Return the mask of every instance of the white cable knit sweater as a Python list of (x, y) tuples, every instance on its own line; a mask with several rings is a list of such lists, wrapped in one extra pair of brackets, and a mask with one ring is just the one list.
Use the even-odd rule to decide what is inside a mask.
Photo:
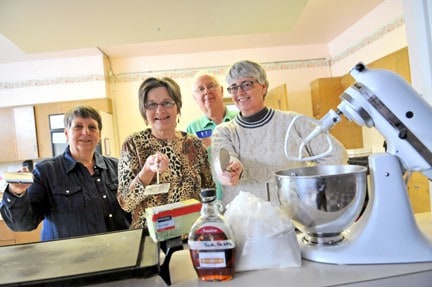
[[(249, 192), (266, 200), (268, 199), (267, 182), (269, 182), (270, 202), (278, 204), (277, 193), (275, 182), (275, 172), (290, 168), (305, 166), (306, 162), (288, 160), (285, 154), (285, 137), (288, 127), (297, 113), (281, 111), (267, 108), (260, 113), (259, 120), (256, 116), (253, 120), (239, 116), (231, 121), (217, 126), (212, 135), (212, 164), (213, 172), (217, 172), (219, 150), (223, 147), (229, 151), (231, 156), (237, 158), (243, 165), (244, 169), (239, 184), (231, 187), (223, 186), (223, 194), (222, 201), (226, 205), (241, 191)], [(296, 123), (290, 135), (289, 148), (293, 155), (298, 154), (301, 139), (307, 136), (315, 126), (310, 122), (301, 117)], [(347, 154), (342, 144), (332, 137), (333, 151), (327, 156), (314, 161), (313, 164), (347, 164)], [(316, 155), (327, 151), (329, 146), (324, 136), (320, 136), (307, 145), (307, 151), (309, 155)]]

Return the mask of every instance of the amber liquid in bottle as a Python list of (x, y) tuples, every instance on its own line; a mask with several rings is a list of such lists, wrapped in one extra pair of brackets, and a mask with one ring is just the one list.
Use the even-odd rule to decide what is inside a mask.
[(215, 197), (214, 189), (206, 189), (202, 191), (203, 204), (200, 217), (193, 225), (190, 232), (188, 241), (192, 262), (198, 277), (202, 280), (207, 281), (226, 281), (232, 279), (235, 271), (235, 243), (231, 227), (229, 225), (213, 204)]

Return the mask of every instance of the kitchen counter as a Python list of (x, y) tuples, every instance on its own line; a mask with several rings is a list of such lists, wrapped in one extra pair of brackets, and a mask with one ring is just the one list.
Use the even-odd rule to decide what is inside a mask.
[[(144, 250), (147, 250), (141, 258), (139, 270), (145, 271), (148, 276), (122, 276), (126, 271), (130, 273), (137, 268), (129, 269), (137, 263), (136, 254), (141, 254), (136, 250), (140, 245), (140, 230), (131, 230), (66, 240), (61, 240), (43, 243), (27, 244), (1, 248), (0, 265), (2, 269), (0, 281), (6, 284), (13, 282), (19, 284), (44, 278), (66, 278), (75, 274), (81, 274), (80, 269), (89, 274), (99, 274), (100, 270), (119, 270), (123, 272), (118, 277), (112, 276), (112, 280), (102, 280), (101, 284), (93, 285), (89, 283), (88, 287), (114, 287), (155, 286), (159, 287), (168, 286), (157, 273), (157, 264), (159, 256), (158, 248), (150, 237), (146, 237)], [(192, 265), (188, 249), (174, 252), (170, 262), (170, 276), (173, 287), (207, 286), (212, 287), (234, 286), (238, 287), (261, 286), (370, 286), (401, 286), (430, 287), (432, 280), (432, 262), (404, 264), (340, 265), (319, 263), (306, 260), (302, 260), (302, 267), (247, 271), (236, 273), (233, 280), (225, 282), (205, 282), (198, 279)], [(432, 227), (431, 212), (416, 214), (416, 219), (422, 232), (432, 241)], [(107, 276), (111, 273), (102, 273), (98, 276)], [(117, 281), (113, 278), (131, 278)]]
[[(221, 287), (226, 286), (246, 287), (253, 286), (302, 286), (304, 287), (313, 286), (414, 286), (419, 287), (426, 286), (430, 287), (432, 280), (432, 262), (405, 264), (348, 265), (337, 265), (320, 263), (304, 260), (302, 260), (302, 266), (298, 268), (290, 268), (266, 270), (260, 270), (236, 273), (233, 280), (225, 282), (206, 282), (198, 280), (194, 270), (190, 259), (188, 250), (182, 250), (174, 253), (170, 264), (172, 287), (215, 286)], [(426, 213), (416, 214), (416, 219), (421, 230), (432, 240), (432, 222), (430, 212)], [(135, 279), (113, 282), (113, 285), (103, 285), (106, 286), (150, 286), (153, 284), (161, 284), (160, 279), (157, 275), (156, 278), (147, 279), (147, 281), (142, 281)]]

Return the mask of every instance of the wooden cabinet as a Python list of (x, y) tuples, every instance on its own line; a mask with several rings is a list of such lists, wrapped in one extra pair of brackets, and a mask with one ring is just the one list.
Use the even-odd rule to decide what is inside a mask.
[(0, 150), (0, 161), (2, 162), (13, 161), (15, 156), (15, 136), (13, 128), (14, 124), (13, 114), (12, 109), (0, 109), (0, 133), (2, 140), (2, 147)]
[(15, 244), (15, 238), (14, 234), (7, 226), (2, 219), (1, 221), (0, 219), (0, 246), (8, 245), (12, 245)]
[(431, 212), (430, 196), (429, 189), (429, 181), (425, 176), (418, 172), (414, 172), (408, 180), (407, 187), (408, 193), (413, 211), (415, 213)]
[(266, 106), (276, 109), (281, 110), (288, 110), (288, 98), (286, 84), (283, 84), (269, 90), (266, 96), (265, 101)]
[(40, 234), (42, 226), (42, 222), (38, 227), (38, 228), (32, 231), (26, 232), (14, 232), (10, 230), (3, 220), (0, 220), (0, 246), (19, 244), (25, 243), (38, 242), (40, 241)]
[[(329, 109), (335, 109), (340, 102), (339, 96), (356, 81), (354, 79), (350, 74), (346, 74), (340, 77), (324, 78), (315, 80), (311, 84), (311, 92), (313, 116), (318, 119), (322, 117), (327, 113)], [(369, 68), (375, 68), (386, 69), (397, 73), (403, 77), (409, 82), (411, 82), (410, 68), (409, 63), (408, 48), (406, 47), (366, 65)], [(342, 122), (334, 126), (330, 132), (333, 135), (344, 144), (345, 148), (350, 149), (363, 148), (363, 141), (362, 128), (355, 123), (349, 121), (344, 117), (342, 117)]]
[(39, 152), (39, 158), (48, 158), (53, 156), (51, 143), (51, 139), (49, 123), (49, 115), (54, 114), (61, 114), (66, 112), (70, 109), (77, 105), (88, 105), (94, 108), (99, 111), (108, 113), (112, 114), (112, 104), (111, 99), (107, 98), (99, 98), (101, 99), (96, 99), (77, 101), (73, 101), (53, 103), (41, 104), (35, 106), (35, 110), (36, 126), (38, 132), (37, 136)]
[[(315, 80), (310, 84), (311, 88), (311, 94), (313, 117), (317, 119), (321, 118), (331, 109), (335, 110), (341, 101), (340, 96), (343, 92), (345, 90), (342, 84), (342, 77), (333, 77), (331, 78), (322, 78)], [(346, 149), (354, 149), (363, 147), (363, 141), (362, 128), (355, 123), (348, 120), (343, 116), (341, 122), (335, 125), (329, 132), (342, 143)]]
[(34, 106), (26, 106), (22, 107), (17, 107), (0, 109), (0, 133), (2, 140), (2, 147), (0, 150), (0, 162), (22, 161), (28, 159), (33, 159), (38, 158), (38, 150), (35, 121), (34, 110)]
[(367, 65), (369, 69), (370, 68), (380, 68), (389, 70), (394, 72), (402, 76), (407, 82), (411, 83), (410, 65), (409, 62), (408, 48), (406, 47), (397, 51), (375, 61)]
[[(409, 62), (408, 48), (406, 47), (397, 51), (375, 61), (368, 64), (367, 65), (368, 68), (379, 69), (384, 69), (392, 71), (402, 76), (407, 82), (411, 83), (410, 65)], [(344, 90), (351, 86), (355, 81), (353, 77), (349, 73), (341, 76), (341, 82)]]

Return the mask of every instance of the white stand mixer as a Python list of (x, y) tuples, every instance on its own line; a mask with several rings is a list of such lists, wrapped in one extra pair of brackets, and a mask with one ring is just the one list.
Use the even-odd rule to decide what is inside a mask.
[[(376, 128), (385, 138), (387, 145), (387, 153), (375, 154), (369, 157), (370, 180), (369, 195), (369, 203), (360, 219), (344, 232), (345, 240), (332, 245), (311, 244), (299, 240), (303, 258), (318, 262), (340, 264), (370, 264), (393, 263), (424, 262), (432, 261), (432, 244), (419, 229), (414, 217), (403, 176), (404, 171), (418, 171), (432, 179), (432, 136), (427, 125), (432, 124), (432, 109), (423, 98), (419, 95), (398, 75), (386, 70), (370, 70), (360, 63), (350, 73), (357, 81), (341, 95), (342, 101), (336, 112), (331, 111), (319, 121), (318, 127), (304, 140), (304, 145), (320, 133), (327, 133), (330, 128), (340, 120), (340, 115), (344, 114), (348, 119), (358, 124)], [(301, 150), (298, 160), (311, 160), (306, 158), (301, 158)]]

